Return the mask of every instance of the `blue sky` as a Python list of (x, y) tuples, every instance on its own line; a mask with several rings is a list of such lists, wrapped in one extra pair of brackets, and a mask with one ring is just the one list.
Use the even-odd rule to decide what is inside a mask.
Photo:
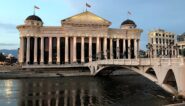
[(141, 48), (145, 50), (145, 46), (147, 43), (147, 33), (154, 29), (161, 28), (174, 33), (179, 34), (185, 32), (185, 0), (1, 0), (0, 13), (0, 49), (15, 49), (19, 47), (19, 34), (16, 28), (17, 25), (23, 24), (26, 17), (33, 14), (33, 6), (36, 5), (41, 9), (36, 11), (36, 15), (40, 16), (44, 22), (44, 25), (49, 26), (60, 26), (60, 20), (82, 12), (85, 10), (85, 3), (88, 2), (92, 7), (88, 10), (112, 22), (112, 28), (118, 28), (122, 22), (128, 18), (127, 13), (129, 11), (133, 14), (129, 18), (135, 21), (138, 27), (144, 30), (141, 37)]

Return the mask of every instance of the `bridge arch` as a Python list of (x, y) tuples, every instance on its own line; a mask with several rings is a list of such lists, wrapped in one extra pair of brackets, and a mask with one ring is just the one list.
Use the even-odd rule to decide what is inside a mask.
[[(115, 71), (121, 69), (127, 69), (132, 70), (132, 69), (122, 66), (105, 66), (107, 67), (102, 67), (97, 70), (94, 74), (95, 76), (100, 75), (109, 75), (113, 73)], [(133, 71), (134, 71), (134, 70), (133, 69)]]
[(163, 86), (168, 89), (169, 89), (169, 92), (176, 93), (178, 92), (178, 87), (176, 78), (174, 73), (172, 69), (169, 69), (167, 72), (163, 81)]
[(149, 68), (145, 71), (146, 74), (156, 79), (157, 81), (158, 77), (156, 71), (154, 68), (151, 67)]

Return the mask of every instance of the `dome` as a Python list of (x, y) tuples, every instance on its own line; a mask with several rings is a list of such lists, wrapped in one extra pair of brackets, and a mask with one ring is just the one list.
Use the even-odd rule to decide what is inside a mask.
[(131, 29), (136, 28), (137, 24), (136, 26), (135, 22), (129, 19), (125, 20), (123, 23), (122, 21), (121, 28), (122, 29)]
[(42, 22), (41, 18), (35, 15), (30, 15), (32, 16), (28, 16), (26, 19), (26, 20), (30, 20), (41, 21)]
[(131, 24), (136, 26), (135, 22), (129, 19), (125, 20), (124, 23), (123, 21), (121, 25)]

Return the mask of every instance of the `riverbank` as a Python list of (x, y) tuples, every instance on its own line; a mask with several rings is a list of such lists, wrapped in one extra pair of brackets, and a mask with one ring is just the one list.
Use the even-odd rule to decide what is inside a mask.
[(72, 76), (90, 76), (90, 72), (89, 71), (85, 71), (81, 69), (75, 69), (77, 70), (71, 69), (61, 69), (63, 70), (59, 69), (23, 69), (21, 66), (17, 65), (1, 65), (0, 68), (0, 78), (3, 79), (7, 79), (24, 78), (37, 78), (37, 77), (39, 78), (44, 77), (42, 78), (49, 77), (55, 77)]
[(22, 71), (23, 70), (21, 66), (17, 65), (0, 65), (0, 72), (9, 72), (18, 71)]
[[(44, 77), (42, 78), (49, 77), (56, 77), (73, 76), (93, 76), (90, 74), (90, 70), (87, 68), (81, 67), (83, 68), (78, 67), (74, 68), (60, 68), (44, 69), (23, 69), (21, 66), (17, 65), (12, 65), (14, 66), (8, 65), (1, 65), (0, 68), (0, 79), (7, 79), (24, 78), (37, 78), (37, 77), (39, 78)], [(113, 71), (112, 75), (133, 75), (138, 74), (133, 71), (126, 71), (118, 70), (114, 72)]]

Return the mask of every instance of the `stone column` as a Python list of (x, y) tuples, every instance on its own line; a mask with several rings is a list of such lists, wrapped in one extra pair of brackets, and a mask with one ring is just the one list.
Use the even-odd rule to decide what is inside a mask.
[(20, 50), (19, 54), (20, 52), (19, 57), (19, 63), (22, 64), (23, 64), (24, 60), (24, 38), (22, 37), (20, 37), (20, 49), (18, 50)]
[(89, 62), (92, 62), (92, 37), (89, 37)]
[(84, 63), (84, 50), (85, 52), (84, 45), (84, 37), (81, 37), (81, 63)]
[(35, 37), (34, 40), (34, 64), (37, 64), (37, 37)]
[(73, 40), (73, 51), (74, 49), (73, 54), (73, 63), (76, 63), (77, 62), (76, 51), (76, 37), (74, 35)]
[(155, 44), (153, 47), (154, 52), (153, 50), (154, 58), (158, 57), (157, 56), (157, 48)]
[(29, 64), (30, 62), (30, 37), (27, 37), (27, 46), (26, 59), (26, 63)]
[(174, 57), (174, 51), (173, 53), (174, 49), (173, 46), (175, 45), (172, 45), (171, 50), (171, 57)]
[(179, 46), (177, 49), (177, 57), (179, 57)]
[(101, 56), (100, 49), (100, 45), (101, 47), (100, 42), (99, 36), (98, 38), (97, 36), (96, 47), (96, 57), (98, 57), (98, 61), (99, 60)]
[(65, 40), (65, 63), (69, 63), (69, 61), (68, 54), (69, 56), (68, 51), (68, 37), (66, 35)]
[(137, 41), (138, 45), (137, 43), (138, 47), (137, 46), (138, 50), (137, 48), (139, 54), (140, 49), (140, 39), (138, 39)]
[(177, 57), (177, 49), (175, 49), (175, 55), (174, 53), (175, 56), (173, 57)]
[(136, 60), (138, 57), (138, 51), (137, 48), (138, 50), (137, 45), (137, 39), (134, 39), (134, 50)]
[(60, 37), (57, 37), (57, 64), (60, 64)]
[(126, 47), (125, 40), (125, 39), (123, 39), (123, 58), (127, 57), (125, 55), (126, 48), (125, 45)]
[(41, 37), (41, 55), (40, 64), (43, 64), (44, 62), (44, 37)]
[(164, 47), (162, 44), (162, 50), (161, 48), (162, 52), (162, 56), (164, 56), (164, 49), (163, 51)]
[(130, 46), (131, 41), (132, 40), (128, 39), (128, 59), (131, 59), (131, 44)]
[(49, 37), (49, 64), (52, 64), (52, 37)]
[(118, 60), (120, 58), (120, 54), (119, 43), (119, 39), (117, 39), (116, 42), (116, 56)]
[(113, 39), (111, 37), (110, 39), (110, 59), (113, 59), (113, 45), (112, 42), (113, 44)]
[(107, 59), (107, 38), (105, 36), (104, 41), (104, 58)]

